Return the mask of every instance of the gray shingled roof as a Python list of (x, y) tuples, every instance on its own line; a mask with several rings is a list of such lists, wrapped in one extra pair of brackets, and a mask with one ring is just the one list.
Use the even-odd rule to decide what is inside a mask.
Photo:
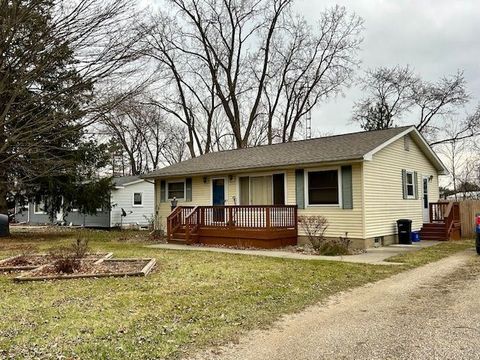
[(116, 186), (122, 186), (129, 183), (142, 179), (141, 178), (140, 176), (123, 176), (121, 177), (114, 177), (113, 180), (113, 184)]
[(249, 148), (223, 151), (210, 153), (153, 171), (143, 176), (148, 178), (157, 177), (173, 176), (194, 175), (252, 169), (331, 162), (363, 159), (364, 155), (410, 127), (406, 126), (383, 130), (345, 134), (279, 144), (267, 145)]

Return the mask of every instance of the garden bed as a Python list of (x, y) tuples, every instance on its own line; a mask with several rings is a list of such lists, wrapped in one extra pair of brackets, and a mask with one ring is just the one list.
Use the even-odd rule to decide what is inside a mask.
[[(23, 254), (15, 256), (6, 259), (0, 260), (0, 272), (15, 272), (32, 270), (44, 265), (50, 264), (52, 261), (52, 256), (49, 254)], [(87, 254), (84, 258), (85, 261), (97, 261), (110, 258), (113, 256), (113, 253), (98, 253), (93, 254)]]
[(151, 272), (157, 261), (151, 258), (135, 258), (133, 259), (101, 259), (94, 262), (87, 260), (81, 260), (80, 267), (70, 274), (63, 274), (57, 272), (53, 264), (47, 264), (39, 267), (14, 278), (15, 281), (38, 281), (45, 280), (89, 278), (114, 277), (137, 276), (146, 276)]

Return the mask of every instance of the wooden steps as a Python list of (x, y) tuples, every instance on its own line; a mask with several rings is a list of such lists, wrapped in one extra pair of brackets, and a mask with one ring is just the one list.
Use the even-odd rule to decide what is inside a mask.
[[(186, 238), (185, 227), (183, 226), (179, 228), (173, 233), (171, 240), (168, 240), (168, 243), (182, 244), (186, 244)], [(193, 233), (195, 234), (190, 234), (190, 239), (189, 243), (195, 243), (198, 238), (198, 234)]]
[(422, 228), (420, 231), (420, 236), (421, 240), (435, 240), (439, 241), (454, 240), (459, 240), (461, 237), (461, 227), (460, 222), (453, 222), (452, 227), (449, 234), (445, 223), (424, 223)]
[(424, 223), (422, 228), (420, 231), (420, 239), (423, 240), (439, 240), (443, 241), (448, 240), (446, 226), (444, 223)]

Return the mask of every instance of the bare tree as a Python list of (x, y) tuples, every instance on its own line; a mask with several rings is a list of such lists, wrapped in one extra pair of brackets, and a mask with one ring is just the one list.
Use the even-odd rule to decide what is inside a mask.
[(168, 164), (170, 165), (182, 161), (185, 157), (185, 140), (183, 128), (166, 121), (164, 114), (158, 107), (144, 102), (139, 98), (133, 98), (124, 102), (109, 114), (105, 114), (101, 122), (104, 126), (103, 133), (109, 136), (111, 142), (120, 145), (120, 149), (116, 148), (114, 150), (118, 158), (127, 160), (127, 174), (138, 175), (153, 170), (162, 165)]
[(372, 70), (367, 70), (366, 74), (361, 80), (361, 89), (369, 95), (354, 104), (353, 121), (358, 122), (364, 129), (369, 130), (385, 129), (393, 126), (395, 120), (402, 117), (407, 112), (409, 112), (415, 102), (415, 90), (419, 84), (420, 80), (413, 72), (409, 66), (403, 67), (396, 66), (392, 68), (382, 67)]
[(268, 123), (268, 142), (272, 144), (274, 136), (274, 126), (279, 129), (278, 134), (282, 142), (293, 141), (298, 125), (304, 116), (316, 106), (320, 100), (337, 95), (345, 86), (349, 85), (354, 70), (359, 64), (356, 54), (362, 40), (360, 36), (363, 22), (361, 18), (348, 14), (345, 8), (336, 6), (321, 13), (317, 28), (312, 29), (304, 19), (297, 16), (291, 16), (283, 22), (284, 33), (274, 39), (272, 49), (272, 56), (264, 90)]
[[(472, 137), (478, 135), (480, 127), (480, 111), (478, 107), (474, 112), (463, 117), (459, 114), (471, 99), (471, 95), (466, 90), (466, 82), (461, 71), (451, 76), (445, 77), (436, 82), (428, 82), (415, 75), (408, 66), (403, 68), (398, 66), (393, 68), (381, 68), (367, 71), (366, 75), (362, 80), (362, 89), (369, 95), (355, 104), (353, 112), (353, 121), (357, 122), (366, 130), (389, 128), (399, 124), (408, 112), (416, 112), (417, 119), (414, 123), (418, 129), (427, 137), (431, 145), (435, 145)], [(456, 133), (448, 133), (444, 131), (446, 122), (453, 117), (457, 119)]]
[(478, 182), (478, 171), (479, 161), (478, 154), (475, 150), (475, 147), (470, 138), (464, 138), (458, 135), (462, 129), (462, 124), (458, 123), (453, 117), (446, 122), (444, 128), (444, 132), (449, 140), (442, 143), (437, 146), (439, 154), (443, 157), (444, 162), (449, 170), (449, 176), (450, 182), (448, 185), (452, 190), (456, 200), (458, 200), (458, 195), (461, 191), (466, 192), (468, 188), (468, 183), (473, 184)]
[[(291, 0), (269, 0), (234, 2), (215, 0), (169, 0), (177, 12), (175, 18), (161, 13), (154, 17), (153, 24), (145, 25), (150, 34), (147, 38), (150, 49), (148, 53), (159, 65), (163, 93), (167, 93), (155, 102), (188, 128), (188, 144), (191, 156), (211, 151), (216, 143), (225, 146), (231, 142), (228, 138), (232, 136), (234, 147), (244, 147), (272, 141), (274, 128), (280, 129), (279, 141), (292, 141), (301, 118), (323, 98), (336, 94), (347, 84), (357, 63), (355, 55), (360, 41), (361, 19), (354, 15), (348, 15), (344, 8), (336, 7), (321, 14), (317, 31), (313, 30), (304, 20), (292, 14)], [(227, 122), (228, 128), (224, 127), (222, 122)]]

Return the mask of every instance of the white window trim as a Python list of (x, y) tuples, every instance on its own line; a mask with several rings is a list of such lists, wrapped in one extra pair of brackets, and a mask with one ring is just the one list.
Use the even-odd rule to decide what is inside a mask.
[[(415, 199), (415, 196), (417, 184), (415, 182), (415, 171), (411, 170), (405, 170), (405, 184), (406, 198), (409, 199)], [(408, 195), (408, 185), (409, 187), (408, 180), (408, 174), (411, 174), (412, 178), (413, 191), (413, 195)]]
[[(288, 193), (287, 178), (287, 171), (272, 171), (270, 172), (266, 172), (248, 173), (240, 174), (236, 175), (236, 199), (238, 204), (240, 201), (240, 180), (239, 182), (240, 177), (249, 177), (249, 205), (251, 205), (251, 178), (253, 177), (272, 176), (276, 174), (284, 174), (284, 202), (287, 206)], [(272, 181), (272, 200), (274, 196), (273, 189), (273, 178)]]
[[(144, 196), (143, 198), (144, 193), (141, 191), (136, 191), (132, 193), (132, 207), (143, 207), (144, 205), (143, 200)], [(141, 204), (135, 204), (135, 194), (141, 194)]]
[[(186, 179), (178, 179), (180, 180), (175, 180), (167, 181), (166, 184), (166, 199), (169, 200), (173, 200), (173, 198), (170, 198), (169, 195), (169, 184), (172, 183), (178, 183), (182, 182), (183, 184), (184, 192), (184, 196), (181, 198), (176, 198), (177, 201), (185, 201), (186, 199)], [(193, 185), (192, 183), (192, 187), (193, 188)], [(194, 190), (192, 189), (192, 191)]]
[[(33, 213), (36, 215), (42, 215), (47, 214), (44, 210), (38, 211), (35, 210), (36, 206), (37, 205), (41, 205), (36, 203), (38, 202), (34, 202), (33, 205)], [(43, 204), (44, 206), (46, 205), (44, 204)]]
[[(342, 180), (341, 169), (340, 165), (335, 167), (330, 167), (310, 169), (305, 169), (304, 184), (304, 194), (306, 207), (323, 207), (340, 208), (342, 203)], [(338, 192), (338, 204), (310, 204), (309, 200), (308, 181), (309, 177), (309, 173), (312, 172), (330, 171), (333, 170), (337, 170)]]

